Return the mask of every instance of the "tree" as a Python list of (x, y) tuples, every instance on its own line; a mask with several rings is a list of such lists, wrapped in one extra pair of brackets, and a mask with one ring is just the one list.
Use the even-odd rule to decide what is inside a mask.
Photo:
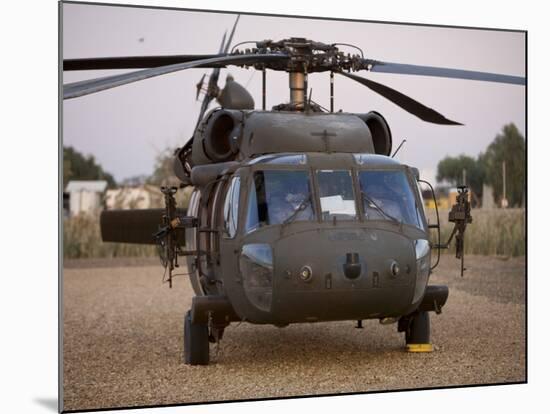
[(525, 186), (525, 164), (526, 158), (525, 143), (525, 139), (520, 133), (515, 125), (512, 123), (504, 126), (501, 132), (489, 146), (484, 157), (487, 180), (493, 187), (493, 195), (496, 202), (500, 201), (503, 196), (503, 161), (506, 165), (506, 196), (509, 206), (521, 206), (523, 201)]
[(91, 155), (86, 157), (71, 147), (63, 147), (63, 183), (64, 188), (70, 180), (106, 180), (109, 188), (115, 187), (116, 183), (112, 175), (104, 171), (100, 165), (96, 163), (94, 157)]
[[(174, 149), (168, 148), (157, 155), (154, 170), (151, 176), (147, 180), (147, 184), (158, 186), (172, 186), (179, 187), (181, 182), (175, 175), (173, 166), (174, 160)], [(187, 186), (176, 193), (176, 202), (178, 207), (187, 208), (191, 193), (193, 189), (191, 186)]]
[(147, 179), (147, 183), (150, 184), (160, 186), (178, 186), (180, 181), (175, 175), (173, 167), (174, 153), (174, 149), (167, 148), (156, 156), (156, 159), (153, 174)]
[[(440, 182), (445, 180), (456, 186), (464, 184), (468, 185), (478, 200), (481, 199), (485, 174), (484, 155), (480, 154), (477, 160), (469, 156), (463, 155), (456, 157), (446, 157), (438, 163), (436, 180)], [(464, 171), (466, 175), (466, 183), (463, 182)]]
[(440, 182), (446, 180), (455, 185), (462, 184), (462, 178), (463, 170), (466, 170), (467, 184), (478, 198), (481, 198), (483, 183), (486, 182), (492, 186), (494, 199), (497, 203), (503, 198), (503, 161), (506, 165), (506, 195), (509, 206), (518, 206), (522, 205), (525, 192), (525, 163), (526, 159), (525, 140), (515, 125), (511, 123), (504, 126), (501, 132), (488, 147), (485, 153), (480, 154), (477, 159), (463, 155), (456, 157), (447, 157), (438, 163), (436, 180)]

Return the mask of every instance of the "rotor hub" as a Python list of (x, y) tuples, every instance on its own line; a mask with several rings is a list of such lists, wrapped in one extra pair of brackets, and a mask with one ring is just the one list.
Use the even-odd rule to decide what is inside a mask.
[[(260, 70), (264, 68), (281, 71), (306, 73), (330, 71), (357, 70), (369, 68), (364, 58), (359, 55), (347, 54), (339, 50), (335, 44), (326, 44), (303, 38), (289, 38), (278, 41), (266, 40), (256, 42), (256, 48), (241, 50), (237, 50), (235, 54), (279, 54), (288, 56), (289, 60), (259, 63), (245, 64), (243, 66), (250, 66)], [(360, 49), (352, 45), (347, 45), (355, 48)]]

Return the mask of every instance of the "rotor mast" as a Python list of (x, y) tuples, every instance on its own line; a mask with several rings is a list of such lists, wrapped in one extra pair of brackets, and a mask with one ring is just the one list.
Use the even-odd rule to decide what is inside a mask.
[(293, 107), (300, 108), (304, 108), (306, 89), (306, 74), (303, 72), (289, 72), (290, 103)]

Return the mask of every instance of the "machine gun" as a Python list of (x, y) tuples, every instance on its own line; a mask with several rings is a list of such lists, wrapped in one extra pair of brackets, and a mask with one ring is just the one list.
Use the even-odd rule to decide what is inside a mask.
[(157, 243), (161, 263), (168, 272), (168, 279), (169, 287), (172, 287), (173, 270), (179, 266), (178, 261), (178, 255), (185, 255), (181, 247), (184, 234), (184, 229), (188, 227), (195, 227), (197, 219), (193, 217), (183, 216), (178, 213), (174, 196), (177, 191), (177, 187), (166, 187), (162, 186), (160, 191), (164, 194), (165, 204), (165, 212), (162, 217), (162, 225), (157, 232), (152, 235)]
[(456, 204), (454, 204), (449, 212), (448, 221), (454, 223), (454, 227), (447, 242), (444, 244), (439, 244), (435, 246), (440, 249), (444, 248), (445, 249), (449, 248), (454, 236), (455, 239), (455, 257), (461, 260), (461, 276), (463, 276), (464, 270), (464, 237), (467, 224), (472, 223), (471, 208), (470, 202), (468, 199), (468, 186), (457, 186), (458, 193), (456, 199)]

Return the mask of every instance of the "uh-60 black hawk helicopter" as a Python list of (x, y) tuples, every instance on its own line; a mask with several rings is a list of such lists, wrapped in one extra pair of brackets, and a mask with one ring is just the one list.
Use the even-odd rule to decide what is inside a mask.
[[(392, 136), (385, 118), (377, 112), (349, 113), (333, 111), (333, 74), (351, 78), (423, 120), (437, 124), (460, 125), (394, 89), (349, 72), (360, 71), (432, 76), (525, 85), (523, 77), (453, 69), (383, 62), (340, 51), (337, 44), (325, 44), (301, 38), (257, 41), (252, 49), (228, 51), (235, 27), (226, 43), (224, 39), (218, 55), (145, 56), (72, 59), (63, 61), (64, 70), (147, 68), (129, 73), (63, 85), (64, 99), (75, 98), (144, 79), (191, 68), (214, 68), (206, 88), (202, 87), (204, 76), (197, 88), (206, 90), (194, 136), (174, 154), (174, 171), (183, 186), (194, 186), (187, 210), (177, 209), (174, 196), (177, 188), (163, 188), (166, 209), (104, 211), (100, 219), (103, 241), (158, 244), (162, 261), (169, 274), (169, 283), (180, 256), (186, 257), (190, 280), (195, 294), (184, 321), (184, 359), (187, 364), (209, 364), (209, 343), (221, 341), (225, 327), (236, 320), (282, 327), (292, 323), (346, 320), (356, 321), (359, 328), (363, 319), (379, 319), (383, 324), (396, 322), (409, 351), (431, 352), (429, 312), (440, 312), (448, 297), (448, 287), (428, 284), (430, 274), (439, 261), (440, 248), (448, 248), (455, 237), (456, 255), (463, 267), (465, 228), (472, 220), (467, 188), (461, 187), (448, 217), (455, 227), (446, 244), (440, 241), (438, 224), (428, 224), (424, 210), (418, 170), (392, 159)], [(223, 90), (217, 86), (220, 69), (229, 65), (254, 68), (262, 72), (262, 110), (254, 110), (254, 101), (247, 90), (229, 77)], [(290, 101), (265, 110), (267, 69), (289, 73)], [(308, 97), (308, 75), (321, 72), (330, 72), (330, 109), (323, 108)], [(206, 113), (206, 108), (214, 97), (222, 106)], [(438, 232), (437, 244), (429, 241), (432, 227)], [(437, 249), (437, 262), (432, 265), (431, 249)]]

